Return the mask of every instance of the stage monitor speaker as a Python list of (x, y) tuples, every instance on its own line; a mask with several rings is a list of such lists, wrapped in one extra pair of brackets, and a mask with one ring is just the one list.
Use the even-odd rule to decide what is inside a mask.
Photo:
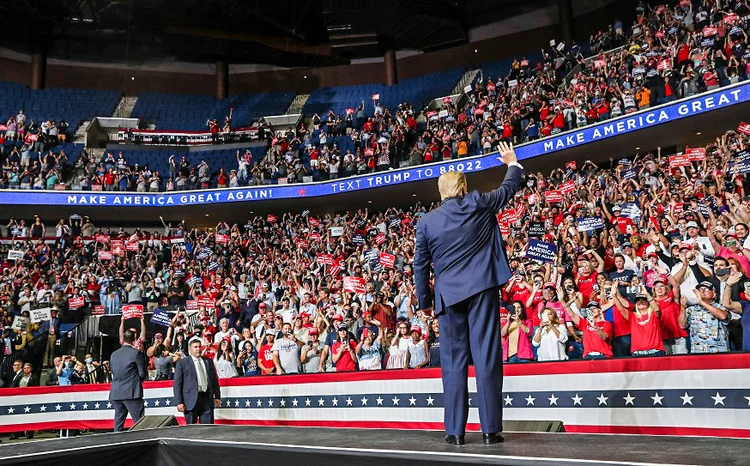
[(503, 428), (504, 432), (566, 432), (562, 421), (554, 421), (536, 420), (532, 421), (520, 420), (515, 421), (503, 421)]
[(179, 424), (174, 415), (153, 415), (149, 416), (144, 416), (128, 430), (132, 431), (156, 428), (174, 426), (178, 426)]

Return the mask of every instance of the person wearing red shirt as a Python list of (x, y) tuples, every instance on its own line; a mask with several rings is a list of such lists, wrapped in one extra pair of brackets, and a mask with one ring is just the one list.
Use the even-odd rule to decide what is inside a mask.
[(634, 307), (627, 299), (620, 294), (620, 288), (611, 282), (605, 282), (605, 290), (609, 289), (612, 298), (610, 302), (610, 307), (614, 306), (613, 313), (614, 328), (613, 351), (615, 357), (625, 357), (631, 355), (631, 324), (628, 318), (629, 312), (633, 311)]
[(273, 359), (273, 347), (275, 339), (275, 331), (271, 329), (267, 329), (265, 335), (265, 343), (259, 348), (257, 360), (262, 375), (273, 375), (275, 370), (275, 365)]
[(566, 305), (565, 310), (568, 316), (583, 334), (583, 359), (603, 359), (613, 357), (611, 343), (613, 336), (613, 329), (612, 324), (605, 319), (600, 306), (598, 302), (592, 300), (587, 307), (588, 313), (587, 317), (583, 318), (571, 310), (570, 305)]
[(615, 305), (625, 319), (630, 322), (631, 332), (631, 347), (632, 355), (637, 356), (650, 356), (665, 355), (664, 347), (661, 336), (661, 331), (659, 323), (660, 311), (653, 299), (646, 291), (644, 286), (642, 290), (645, 294), (638, 295), (635, 299), (635, 305), (623, 306), (623, 301), (627, 302), (624, 298), (617, 296), (615, 301)]
[[(653, 287), (654, 295), (654, 299), (660, 311), (660, 324), (661, 332), (665, 353), (669, 355), (676, 354), (687, 354), (687, 332), (681, 328), (678, 322), (680, 311), (680, 288), (670, 275), (667, 279), (660, 277), (655, 279)], [(669, 290), (667, 280), (672, 281), (672, 291)]]
[(575, 278), (578, 289), (583, 294), (583, 300), (582, 305), (586, 306), (590, 300), (594, 287), (597, 282), (598, 274), (603, 272), (604, 268), (604, 262), (595, 250), (591, 250), (586, 252), (592, 254), (596, 257), (597, 261), (596, 269), (593, 268), (589, 259), (589, 256), (583, 254), (578, 257), (578, 269), (575, 275)]
[(332, 346), (332, 360), (336, 367), (336, 372), (354, 371), (357, 370), (355, 362), (356, 360), (356, 356), (357, 344), (355, 340), (346, 341), (349, 333), (348, 328), (344, 325), (340, 325), (337, 330), (338, 334), (335, 342)]

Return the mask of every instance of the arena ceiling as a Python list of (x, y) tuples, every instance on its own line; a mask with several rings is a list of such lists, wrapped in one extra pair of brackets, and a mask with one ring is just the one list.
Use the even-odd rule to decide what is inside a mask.
[(213, 63), (220, 59), (235, 63), (248, 63), (292, 67), (308, 67), (347, 64), (354, 58), (379, 56), (388, 48), (428, 51), (468, 43), (468, 30), (557, 2), (553, 0), (383, 0), (375, 2), (367, 0), (181, 0), (5, 0), (0, 3), (0, 27), (3, 32), (3, 46), (24, 53), (31, 53), (38, 44), (45, 44), (50, 58), (70, 60), (136, 64), (173, 61)]

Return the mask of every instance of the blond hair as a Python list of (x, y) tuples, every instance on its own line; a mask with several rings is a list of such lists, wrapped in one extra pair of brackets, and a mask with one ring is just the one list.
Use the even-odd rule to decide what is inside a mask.
[(441, 200), (451, 197), (461, 196), (465, 193), (467, 186), (466, 178), (463, 172), (456, 171), (448, 171), (440, 176), (438, 180), (438, 187), (441, 198)]

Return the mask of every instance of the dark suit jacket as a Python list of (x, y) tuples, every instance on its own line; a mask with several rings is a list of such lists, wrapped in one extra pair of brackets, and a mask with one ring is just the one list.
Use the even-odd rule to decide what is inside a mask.
[[(180, 359), (176, 364), (173, 384), (174, 396), (174, 404), (184, 404), (187, 410), (192, 410), (196, 405), (198, 394), (198, 386), (197, 375), (192, 356), (188, 356)], [(207, 392), (210, 400), (221, 399), (220, 387), (217, 374), (213, 360), (206, 358), (202, 358), (206, 371), (207, 379)]]
[(110, 364), (112, 375), (112, 383), (110, 391), (109, 400), (126, 400), (139, 399), (143, 397), (143, 392), (142, 381), (146, 379), (148, 375), (145, 354), (128, 345), (124, 345), (113, 353), (110, 359)]
[(56, 340), (60, 338), (60, 332), (61, 318), (54, 318), (43, 322), (42, 323), (36, 335), (43, 335), (48, 334), (50, 327), (54, 327)]
[[(26, 387), (39, 386), (39, 377), (32, 373)], [(15, 376), (12, 385), (13, 388), (20, 388), (20, 382), (23, 377), (23, 371), (19, 375)]]
[(423, 216), (418, 222), (416, 228), (416, 251), (414, 263), (415, 282), (420, 309), (432, 307), (432, 297), (430, 287), (430, 262), (434, 269), (435, 281), (434, 285), (435, 312), (438, 316), (444, 312), (444, 307), (456, 304), (480, 292), (507, 282), (511, 275), (496, 217), (496, 213), (512, 200), (522, 181), (523, 170), (515, 166), (510, 166), (500, 187), (488, 193), (470, 192), (465, 196), (445, 199), (439, 207)]

